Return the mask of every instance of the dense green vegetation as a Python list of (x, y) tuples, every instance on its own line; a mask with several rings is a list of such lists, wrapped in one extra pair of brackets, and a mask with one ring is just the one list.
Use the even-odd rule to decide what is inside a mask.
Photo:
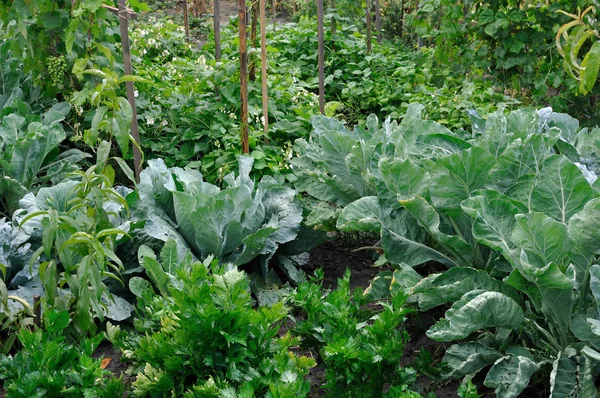
[[(600, 354), (600, 132), (596, 99), (600, 49), (595, 10), (582, 1), (492, 0), (474, 2), (397, 0), (381, 3), (381, 42), (365, 25), (365, 3), (343, 0), (325, 4), (325, 112), (320, 115), (318, 101), (316, 2), (284, 2), (277, 10), (288, 22), (267, 27), (268, 136), (264, 134), (259, 49), (250, 39), (249, 64), (257, 71), (248, 86), (248, 121), (241, 120), (240, 54), (237, 15), (223, 15), (220, 59), (216, 61), (212, 15), (190, 15), (191, 37), (186, 37), (180, 1), (127, 2), (138, 18), (129, 22), (134, 76), (125, 76), (118, 17), (109, 10), (118, 3), (90, 0), (14, 1), (0, 4), (0, 378), (5, 396), (166, 397), (431, 397), (445, 393), (470, 398), (492, 393), (499, 397), (597, 397)], [(316, 264), (319, 246), (332, 239), (343, 258), (332, 265)], [(241, 154), (240, 128), (248, 126), (250, 153)], [(125, 375), (107, 369), (102, 354), (128, 369)], [(136, 148), (144, 155), (138, 181), (133, 160)], [(126, 83), (135, 83), (135, 109), (126, 98)], [(130, 133), (134, 114), (139, 125), (140, 143)], [(360, 256), (362, 269), (349, 267), (352, 256)], [(353, 279), (368, 270), (368, 280)]]

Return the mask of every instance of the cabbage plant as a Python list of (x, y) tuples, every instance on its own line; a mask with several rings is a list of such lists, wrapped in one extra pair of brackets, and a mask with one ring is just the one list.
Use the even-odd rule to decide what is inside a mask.
[(176, 241), (181, 259), (189, 248), (196, 258), (205, 259), (211, 254), (224, 262), (240, 265), (259, 260), (265, 279), (269, 273), (269, 264), (280, 245), (294, 240), (298, 234), (302, 220), (302, 208), (295, 190), (278, 184), (272, 177), (266, 176), (257, 184), (249, 177), (254, 158), (242, 156), (239, 160), (239, 175), (230, 174), (223, 179), (226, 186), (222, 189), (205, 181), (198, 171), (167, 167), (162, 159), (150, 160), (146, 169), (142, 172), (139, 188), (140, 206), (146, 213), (144, 233), (163, 242), (172, 239)]

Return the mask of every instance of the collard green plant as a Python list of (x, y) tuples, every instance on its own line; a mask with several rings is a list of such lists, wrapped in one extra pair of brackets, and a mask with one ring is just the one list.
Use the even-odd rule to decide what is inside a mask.
[(40, 116), (33, 114), (30, 107), (24, 102), (16, 98), (2, 108), (0, 126), (0, 174), (2, 178), (0, 182), (0, 192), (2, 199), (0, 210), (4, 215), (10, 217), (17, 208), (19, 200), (36, 185), (40, 185), (45, 182), (57, 182), (63, 179), (69, 173), (77, 168), (77, 163), (90, 156), (76, 149), (72, 149), (59, 153), (59, 147), (66, 138), (66, 134), (61, 123), (67, 116), (71, 106), (67, 103), (58, 103)]
[(302, 217), (302, 207), (293, 189), (280, 185), (268, 175), (256, 184), (250, 177), (254, 158), (241, 156), (239, 160), (239, 174), (236, 178), (233, 173), (225, 177), (225, 185), (223, 189), (204, 181), (199, 171), (176, 168), (167, 168), (162, 160), (151, 160), (141, 175), (141, 182), (139, 186), (139, 206), (147, 212), (144, 233), (160, 241), (176, 239), (180, 252), (180, 259), (189, 247), (195, 257), (202, 259), (212, 255), (225, 262), (240, 266), (257, 259), (260, 263), (263, 278), (268, 279), (273, 272), (268, 266), (280, 245), (294, 240), (298, 234)]
[(133, 384), (133, 391), (136, 396), (178, 395), (215, 397), (222, 396), (270, 396), (274, 397), (307, 396), (309, 384), (304, 377), (315, 363), (313, 359), (297, 356), (289, 351), (290, 347), (299, 343), (289, 333), (281, 337), (276, 337), (288, 311), (282, 301), (270, 307), (254, 308), (248, 276), (231, 265), (221, 266), (211, 255), (202, 262), (194, 261), (189, 251), (180, 261), (177, 243), (168, 239), (158, 258), (149, 247), (141, 246), (139, 254), (140, 260), (152, 282), (136, 277), (130, 281), (131, 291), (138, 296), (138, 316), (134, 323), (139, 334), (126, 335), (119, 329), (109, 327), (109, 335), (132, 359), (137, 376)]
[[(593, 388), (593, 376), (598, 370), (596, 334), (592, 331), (599, 315), (594, 295), (598, 244), (595, 234), (598, 181), (597, 129), (580, 129), (576, 119), (544, 109), (539, 111), (523, 109), (506, 114), (501, 110), (484, 119), (473, 113), (473, 134), (453, 133), (439, 125), (409, 113), (389, 135), (392, 140), (378, 140), (380, 145), (365, 162), (350, 162), (350, 154), (366, 146), (343, 129), (340, 138), (352, 141), (341, 156), (344, 162), (328, 162), (328, 156), (315, 157), (312, 173), (300, 168), (300, 179), (342, 166), (364, 164), (361, 175), (376, 186), (376, 195), (345, 202), (337, 220), (338, 229), (380, 231), (386, 260), (400, 265), (394, 276), (381, 276), (373, 284), (392, 284), (391, 290), (406, 290), (422, 311), (452, 303), (445, 317), (428, 331), (429, 338), (444, 342), (467, 341), (451, 347), (446, 355), (450, 378), (470, 376), (492, 364), (484, 384), (495, 389), (499, 397), (514, 397), (520, 394), (537, 372), (548, 374), (553, 397), (564, 397), (572, 390), (583, 396)], [(448, 271), (422, 278), (411, 267), (433, 260), (451, 267)], [(322, 177), (304, 190), (316, 197), (328, 180)], [(327, 155), (327, 146), (314, 144), (313, 151)], [(298, 162), (308, 157), (306, 150)]]

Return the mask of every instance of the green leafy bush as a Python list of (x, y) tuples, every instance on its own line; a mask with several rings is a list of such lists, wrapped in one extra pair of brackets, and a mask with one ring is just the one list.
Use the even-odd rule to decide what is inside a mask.
[(101, 368), (101, 360), (91, 357), (105, 336), (101, 333), (92, 339), (83, 339), (76, 346), (66, 343), (63, 333), (70, 321), (68, 311), (59, 312), (51, 310), (45, 313), (45, 330), (38, 329), (31, 331), (24, 329), (19, 333), (18, 338), (22, 348), (13, 356), (7, 356), (3, 355), (0, 359), (0, 379), (4, 380), (5, 397), (65, 397), (69, 396), (104, 397), (115, 397), (124, 395), (125, 385), (121, 379), (117, 379)]
[(239, 175), (229, 174), (224, 180), (226, 185), (223, 189), (204, 181), (199, 171), (176, 168), (168, 169), (162, 160), (150, 160), (148, 166), (142, 173), (139, 188), (139, 207), (146, 211), (144, 233), (160, 241), (175, 239), (178, 243), (181, 259), (188, 247), (196, 257), (203, 259), (211, 254), (223, 261), (238, 265), (246, 264), (255, 259), (259, 260), (263, 278), (269, 279), (273, 272), (268, 266), (279, 246), (296, 238), (302, 219), (302, 207), (293, 189), (280, 185), (270, 176), (266, 176), (257, 184), (249, 177), (254, 160), (247, 156), (239, 156)]
[(133, 278), (130, 282), (130, 288), (138, 297), (138, 316), (135, 323), (138, 334), (125, 335), (120, 330), (109, 328), (110, 337), (125, 350), (125, 355), (132, 358), (137, 374), (133, 387), (135, 395), (156, 397), (172, 394), (191, 396), (239, 396), (243, 397), (262, 396), (274, 397), (307, 396), (309, 383), (303, 378), (314, 364), (314, 360), (297, 356), (288, 350), (299, 342), (289, 335), (278, 337), (279, 330), (288, 312), (281, 301), (269, 308), (264, 307), (254, 308), (249, 288), (249, 280), (245, 273), (230, 266), (219, 266), (212, 256), (201, 262), (193, 261), (189, 252), (180, 262), (176, 242), (170, 239), (161, 251), (160, 262), (148, 247), (140, 248), (140, 259), (160, 295), (156, 295), (151, 285), (145, 279)]
[(420, 397), (407, 387), (413, 383), (416, 375), (414, 370), (399, 366), (409, 334), (400, 328), (410, 310), (405, 306), (406, 296), (400, 291), (388, 302), (380, 302), (374, 310), (373, 303), (375, 291), (364, 292), (360, 289), (350, 291), (350, 274), (348, 270), (342, 279), (338, 279), (338, 287), (330, 292), (322, 292), (322, 272), (318, 272), (315, 279), (300, 284), (293, 296), (293, 303), (300, 310), (299, 319), (293, 329), (293, 333), (303, 337), (303, 345), (318, 351), (325, 368), (326, 378), (325, 387), (330, 395), (382, 397), (384, 386), (389, 386), (397, 394), (404, 397)]
[(37, 194), (29, 193), (19, 202), (21, 207), (14, 215), (13, 226), (19, 225), (19, 229), (13, 241), (20, 244), (21, 252), (30, 258), (28, 264), (16, 263), (22, 267), (20, 273), (15, 274), (10, 282), (17, 290), (17, 294), (33, 305), (33, 295), (43, 296), (42, 303), (47, 308), (68, 309), (72, 310), (74, 318), (67, 331), (79, 337), (96, 332), (95, 318), (103, 320), (105, 315), (114, 320), (125, 320), (134, 308), (122, 298), (111, 296), (107, 283), (111, 279), (119, 281), (119, 272), (123, 270), (123, 263), (115, 254), (116, 246), (126, 239), (129, 228), (128, 206), (120, 191), (125, 195), (128, 190), (112, 188), (110, 168), (106, 167), (104, 175), (97, 172), (94, 166), (85, 172), (80, 171), (72, 175), (66, 180), (53, 186), (39, 189)]
[[(372, 118), (368, 130), (357, 128), (352, 132), (333, 121), (317, 120), (314, 137), (310, 143), (299, 142), (300, 157), (294, 160), (298, 174), (299, 188), (318, 198), (342, 207), (332, 214), (315, 207), (315, 221), (325, 219), (321, 214), (329, 214), (338, 228), (349, 231), (364, 230), (379, 232), (386, 260), (399, 265), (393, 276), (383, 274), (374, 284), (391, 283), (394, 289), (405, 289), (423, 311), (445, 304), (452, 304), (445, 317), (428, 331), (429, 338), (444, 342), (470, 340), (450, 347), (446, 355), (450, 377), (469, 376), (492, 364), (484, 384), (495, 389), (499, 397), (514, 397), (521, 393), (538, 370), (549, 376), (553, 396), (562, 397), (572, 390), (585, 395), (594, 388), (593, 379), (598, 369), (597, 336), (593, 330), (599, 316), (595, 281), (597, 270), (596, 212), (598, 197), (598, 129), (580, 129), (576, 119), (549, 110), (520, 109), (507, 115), (501, 110), (484, 119), (473, 113), (472, 134), (453, 132), (434, 122), (420, 119), (421, 107), (414, 105), (399, 124), (385, 122), (381, 129)], [(434, 260), (450, 267), (448, 271), (422, 278), (412, 267)], [(357, 195), (366, 185), (373, 196)]]
[(60, 153), (59, 147), (66, 138), (66, 134), (61, 123), (69, 113), (71, 106), (67, 103), (58, 103), (40, 116), (33, 114), (29, 105), (18, 98), (14, 98), (6, 103), (0, 114), (0, 177), (0, 193), (2, 198), (0, 204), (0, 213), (10, 217), (19, 206), (18, 201), (35, 186), (50, 182), (57, 182), (65, 178), (67, 174), (77, 169), (77, 163), (90, 156), (76, 149), (71, 149)]

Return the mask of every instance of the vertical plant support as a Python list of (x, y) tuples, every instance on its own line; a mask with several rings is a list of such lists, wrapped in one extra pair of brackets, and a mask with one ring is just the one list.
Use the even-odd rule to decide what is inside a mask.
[(332, 14), (331, 24), (331, 28), (332, 42), (333, 40), (333, 36), (336, 32), (336, 25), (335, 12), (336, 4), (335, 0), (331, 0), (331, 5), (333, 16)]
[(371, 0), (366, 0), (366, 32), (367, 30), (366, 37), (366, 45), (367, 49), (366, 50), (368, 55), (371, 52), (372, 48), (372, 36), (371, 15)]
[(245, 155), (249, 153), (248, 122), (248, 75), (246, 34), (246, 0), (238, 0), (238, 18), (240, 54), (240, 85), (241, 107), (241, 119), (240, 123), (241, 129), (241, 137), (242, 151)]
[[(252, 5), (251, 13), (252, 17), (250, 39), (252, 48), (258, 48), (257, 31), (258, 20), (259, 14), (258, 4), (254, 3)], [(255, 81), (256, 77), (256, 67), (257, 59), (256, 55), (252, 55), (250, 62), (249, 79), (251, 81)]]
[(262, 92), (263, 119), (263, 130), (265, 137), (265, 143), (268, 143), (268, 129), (269, 125), (268, 112), (268, 101), (267, 80), (266, 37), (266, 19), (265, 0), (260, 0), (260, 19), (261, 41), (261, 70)]
[(374, 0), (375, 8), (375, 20), (377, 35), (377, 44), (381, 44), (382, 40), (381, 21), (381, 19), (380, 0)]
[(404, 25), (405, 9), (405, 0), (401, 0), (401, 13), (400, 20), (401, 18), (400, 32), (400, 36), (402, 39), (404, 29)]
[(186, 38), (189, 42), (189, 25), (188, 6), (188, 0), (182, 0), (183, 13), (184, 21), (184, 25)]
[(318, 61), (319, 95), (319, 107), (321, 114), (324, 114), (324, 104), (325, 106), (324, 97), (324, 25), (323, 18), (324, 20), (323, 9), (323, 0), (317, 0), (318, 28)]
[[(419, 10), (419, 0), (415, 0), (415, 9), (414, 11), (415, 19), (417, 15)], [(418, 35), (417, 41), (418, 49), (420, 50), (422, 46), (422, 38), (419, 36)]]
[(213, 14), (214, 24), (215, 51), (215, 59), (218, 63), (221, 57), (220, 22), (220, 0), (214, 0), (214, 10)]
[(272, 17), (272, 21), (274, 29), (275, 31), (276, 29), (276, 19), (277, 11), (276, 13), (277, 0), (272, 0), (272, 12), (273, 16)]
[[(137, 116), (134, 91), (134, 86), (132, 81), (126, 81), (126, 87), (127, 97), (132, 110), (131, 134), (134, 140), (133, 151), (135, 177), (137, 182), (139, 183), (141, 170), (141, 160), (140, 141), (138, 129)], [(123, 53), (124, 73), (125, 76), (129, 76), (133, 75), (132, 70), (132, 66), (129, 37), (128, 32), (128, 20), (129, 14), (125, 4), (125, 0), (118, 0), (119, 7), (118, 12), (120, 27), (122, 49)]]

